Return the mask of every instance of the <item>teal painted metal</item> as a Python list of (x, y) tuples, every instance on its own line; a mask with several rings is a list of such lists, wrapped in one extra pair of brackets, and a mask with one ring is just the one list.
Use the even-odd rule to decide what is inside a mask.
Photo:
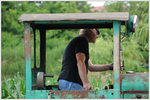
[(59, 91), (58, 93), (58, 90), (55, 94), (57, 99), (63, 99), (61, 98), (65, 99), (63, 98), (73, 99), (71, 98), (78, 99), (82, 99), (80, 98), (89, 99), (117, 99), (118, 95), (119, 96), (118, 92), (120, 91), (118, 90), (113, 90), (115, 89), (111, 90), (97, 90), (93, 91), (95, 90), (91, 91)]
[(119, 99), (120, 98), (120, 22), (118, 21), (113, 21), (113, 34), (114, 32), (113, 37), (113, 64), (114, 78), (114, 89), (115, 89), (119, 90), (117, 93), (118, 95), (119, 93), (118, 97), (115, 97)]
[(93, 20), (89, 21), (35, 21), (34, 24), (93, 24), (106, 23), (111, 23), (114, 21), (108, 20), (104, 21), (98, 20)]
[(30, 36), (30, 24), (28, 23), (24, 23), (24, 36), (25, 50), (25, 61), (26, 75), (26, 90), (31, 90), (31, 83), (32, 85), (31, 81), (32, 83), (31, 79), (32, 75), (31, 77), (31, 51)]
[(133, 93), (131, 94), (127, 93), (123, 95), (122, 94), (122, 98), (127, 99), (148, 99), (149, 98), (149, 94), (148, 93), (146, 94), (137, 93)]
[(102, 97), (104, 94), (105, 98), (106, 99), (118, 99), (119, 96), (120, 98), (120, 90), (116, 89), (111, 89), (109, 90), (98, 90), (96, 93), (96, 97), (99, 98), (97, 97)]
[(131, 23), (133, 19), (133, 18), (134, 17), (130, 16), (128, 21), (127, 24), (127, 33), (129, 37), (131, 34), (131, 30), (133, 30), (132, 27), (133, 29), (133, 25)]
[(127, 33), (129, 37), (131, 35), (131, 31), (132, 33), (134, 29), (133, 28), (133, 17), (135, 16), (130, 16), (128, 21), (127, 22)]
[(118, 99), (115, 97), (119, 97), (117, 96), (121, 94), (116, 94), (120, 91), (118, 90), (114, 90), (114, 89), (112, 90), (100, 90), (84, 91), (59, 91), (49, 90), (51, 91), (47, 90), (31, 90), (33, 91), (27, 90), (26, 93), (26, 98), (29, 99), (49, 99), (47, 98), (52, 99), (79, 99), (83, 98), (88, 99), (101, 99), (99, 98), (104, 99)]
[(149, 91), (149, 75), (145, 73), (139, 73), (137, 74), (121, 74), (121, 91), (140, 91), (138, 92), (142, 91), (140, 92), (145, 91)]
[[(83, 91), (66, 91), (50, 90), (27, 90), (26, 93), (26, 99), (83, 99), (81, 98), (88, 99), (118, 99), (118, 96), (120, 96), (120, 90), (111, 89), (109, 90), (99, 90)], [(140, 97), (143, 98), (148, 98), (149, 96), (149, 94), (147, 93), (136, 93), (132, 92), (134, 93), (121, 93), (121, 97), (119, 98), (124, 99), (133, 99), (133, 98), (135, 99)]]
[(47, 90), (26, 90), (26, 96), (25, 94), (27, 100), (28, 99), (47, 99), (48, 98), (47, 94), (50, 92)]

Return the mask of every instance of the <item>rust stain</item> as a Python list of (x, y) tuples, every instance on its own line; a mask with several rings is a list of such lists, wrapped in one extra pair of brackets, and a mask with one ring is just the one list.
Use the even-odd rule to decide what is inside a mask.
[(119, 81), (120, 83), (120, 79), (119, 78), (115, 81), (119, 84), (120, 84)]
[(148, 82), (148, 79), (144, 79), (144, 82)]
[(127, 94), (132, 94), (135, 93), (133, 94), (137, 93), (148, 94), (149, 92), (149, 91), (137, 90), (132, 89), (131, 91), (123, 91), (120, 93)]
[(129, 74), (129, 77), (134, 77), (136, 75), (134, 74)]
[(99, 97), (102, 99), (105, 99), (105, 96), (103, 95)]
[(73, 95), (71, 96), (75, 99), (80, 98), (88, 98), (89, 94), (88, 96), (89, 93), (94, 93), (96, 96), (96, 92), (94, 91), (50, 91), (52, 94), (52, 92), (56, 94), (54, 95), (59, 95), (61, 99), (62, 98), (65, 98), (69, 95)]
[(139, 77), (143, 79), (147, 78), (149, 75), (147, 74), (148, 75), (145, 74), (147, 76), (142, 76), (143, 74), (137, 74), (138, 76)]
[(30, 40), (27, 40), (26, 44), (25, 42), (25, 46), (26, 56), (25, 54), (26, 59), (28, 59), (28, 55), (29, 56), (31, 51), (30, 46)]
[(131, 97), (133, 98), (129, 98), (132, 99), (137, 99), (135, 98)]
[(29, 57), (31, 52), (30, 43), (30, 24), (26, 23), (25, 22), (24, 28), (24, 32), (25, 46), (25, 57), (26, 61), (28, 59), (28, 55)]
[[(149, 75), (147, 74), (141, 73), (143, 74), (139, 73), (141, 74), (121, 74), (121, 81), (128, 76), (128, 77), (132, 78), (133, 83), (135, 79), (134, 78), (134, 77), (138, 77), (145, 80), (144, 81), (144, 82), (148, 82), (148, 79)], [(143, 76), (144, 75), (146, 76)], [(139, 80), (138, 79), (138, 81), (139, 81)]]
[(136, 79), (132, 79), (132, 82), (136, 81), (134, 80)]

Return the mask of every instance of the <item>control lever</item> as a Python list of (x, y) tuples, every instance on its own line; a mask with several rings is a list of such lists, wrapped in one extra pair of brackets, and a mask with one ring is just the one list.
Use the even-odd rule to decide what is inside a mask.
[(122, 67), (124, 71), (125, 70), (124, 59), (121, 63), (121, 64), (120, 68), (121, 66), (120, 70)]

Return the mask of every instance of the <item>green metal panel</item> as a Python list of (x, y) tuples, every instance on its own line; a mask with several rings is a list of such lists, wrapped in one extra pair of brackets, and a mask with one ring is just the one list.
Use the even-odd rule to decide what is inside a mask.
[(148, 93), (146, 94), (140, 93), (136, 93), (130, 94), (128, 93), (120, 96), (125, 99), (148, 99), (149, 98), (149, 94)]
[(93, 24), (106, 23), (112, 23), (112, 21), (110, 20), (103, 20), (105, 21), (97, 20), (90, 20), (88, 21), (35, 21), (34, 24)]
[[(47, 98), (52, 99), (84, 99), (82, 98), (87, 99), (119, 99), (116, 97), (120, 96), (120, 90), (111, 89), (109, 90), (100, 90), (84, 91), (66, 91), (50, 90), (27, 90), (26, 93), (26, 99), (49, 99)], [(126, 99), (131, 99), (135, 98), (133, 99), (140, 98), (149, 98), (149, 94), (147, 93), (148, 94), (144, 93), (122, 93), (121, 96), (122, 100), (123, 98)]]
[(26, 90), (31, 90), (31, 51), (30, 36), (30, 24), (28, 23), (24, 23), (24, 35), (25, 49), (25, 61), (26, 75)]
[[(113, 21), (113, 33), (114, 31), (113, 38), (113, 64), (114, 78), (114, 89), (120, 90), (120, 22), (118, 21)], [(118, 97), (115, 98), (120, 98), (120, 92), (119, 90), (117, 94), (119, 94)]]
[(91, 91), (56, 91), (52, 90), (54, 91), (50, 90), (27, 90), (26, 93), (26, 98), (29, 99), (49, 99), (47, 98), (52, 99), (79, 99), (83, 98), (90, 99), (101, 99), (99, 98), (104, 99), (117, 99), (117, 97), (121, 94), (117, 94), (119, 93), (119, 90), (114, 90), (114, 89), (112, 90), (100, 90), (96, 91), (98, 90), (93, 91), (95, 90)]
[(47, 94), (50, 92), (47, 90), (26, 90), (26, 93), (25, 98), (28, 99), (47, 99), (48, 98)]
[(149, 75), (145, 73), (140, 73), (136, 74), (122, 74), (121, 77), (121, 91), (140, 91), (138, 92), (143, 91), (149, 91)]

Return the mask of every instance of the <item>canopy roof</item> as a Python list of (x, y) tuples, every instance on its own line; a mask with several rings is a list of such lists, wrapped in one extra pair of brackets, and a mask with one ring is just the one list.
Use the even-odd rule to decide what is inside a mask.
[(94, 20), (114, 20), (123, 21), (127, 21), (129, 18), (129, 13), (127, 12), (113, 12), (109, 13), (65, 13), (49, 14), (24, 14), (20, 16), (18, 20), (20, 21), (18, 22), (20, 22), (29, 21), (27, 22), (34, 21), (79, 21)]

